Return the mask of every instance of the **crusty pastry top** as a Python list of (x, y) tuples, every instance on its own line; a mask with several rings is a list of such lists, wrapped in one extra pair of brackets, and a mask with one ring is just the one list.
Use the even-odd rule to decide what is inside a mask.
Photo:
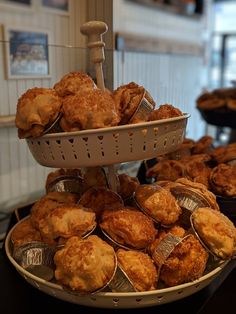
[(120, 194), (123, 200), (124, 200), (132, 196), (133, 194), (133, 193), (140, 184), (138, 178), (136, 177), (132, 177), (124, 173), (120, 174), (119, 174), (118, 178), (119, 178), (120, 185), (119, 192), (119, 196)]
[(64, 97), (62, 108), (63, 116), (60, 121), (60, 125), (64, 131), (76, 131), (81, 130), (101, 128), (113, 126), (117, 125), (119, 121), (118, 115), (116, 111), (115, 103), (112, 97), (109, 92), (98, 89), (92, 89), (88, 90), (83, 90), (75, 95)]
[(185, 174), (185, 169), (184, 165), (181, 161), (175, 160), (163, 160), (165, 159), (161, 160), (152, 167), (148, 169), (146, 175), (149, 177), (155, 177), (157, 181), (158, 180), (167, 180), (174, 181), (179, 178), (183, 177)]
[(96, 226), (95, 213), (87, 209), (80, 205), (69, 205), (65, 204), (52, 210), (46, 218), (40, 225), (40, 231), (43, 238), (45, 242), (50, 243), (54, 243), (54, 239), (55, 240), (60, 237), (64, 238), (68, 238), (73, 236), (77, 236), (82, 237)]
[(180, 109), (177, 108), (170, 104), (162, 104), (164, 105), (160, 105), (159, 108), (156, 109), (152, 112), (151, 113), (149, 117), (149, 121), (159, 120), (162, 119), (166, 119), (179, 116), (182, 116), (183, 114)]
[(57, 207), (58, 207), (65, 203), (68, 204), (74, 204), (78, 201), (78, 196), (74, 194), (66, 192), (50, 192), (45, 195), (45, 196), (41, 197), (38, 201), (36, 201), (32, 207), (31, 212), (32, 222), (34, 226), (38, 229), (39, 229), (40, 224), (47, 216), (51, 211)]
[(210, 250), (216, 255), (221, 258), (226, 259), (230, 258), (236, 254), (236, 229), (231, 221), (223, 213), (214, 210), (210, 208), (198, 208), (193, 212), (192, 216), (193, 220), (193, 224), (197, 232), (203, 241)]
[(140, 185), (136, 190), (135, 194), (135, 198), (140, 206), (152, 217), (159, 222), (164, 225), (169, 225), (175, 223), (178, 219), (182, 211), (175, 198), (169, 190), (160, 187), (156, 185)]
[(230, 165), (224, 164), (222, 163), (212, 169), (210, 176), (210, 182), (211, 188), (214, 193), (222, 196), (231, 197), (235, 197), (236, 195), (236, 165)]
[(61, 284), (66, 286), (71, 289), (83, 293), (90, 293), (105, 286), (109, 281), (111, 279), (116, 268), (116, 256), (113, 248), (104, 241), (95, 235), (92, 235), (83, 240), (77, 237), (71, 237), (66, 243), (64, 248), (56, 252), (54, 259), (55, 265), (56, 263), (55, 277)]
[(62, 100), (53, 89), (45, 88), (39, 88), (35, 87), (26, 91), (19, 99), (17, 104), (17, 108), (15, 122), (16, 126), (18, 129), (18, 134), (19, 138), (36, 137), (42, 135), (45, 129), (51, 125), (55, 120), (60, 112), (62, 104)]
[(124, 206), (122, 198), (118, 195), (118, 194), (111, 190), (107, 189), (103, 187), (92, 187), (82, 194), (81, 199), (80, 197), (79, 203), (85, 207), (89, 208), (93, 211), (99, 216), (100, 216), (102, 212), (106, 209), (110, 210), (116, 208)]
[(60, 81), (55, 84), (53, 88), (55, 89), (59, 96), (64, 97), (70, 95), (74, 95), (81, 91), (82, 90), (92, 89), (96, 88), (96, 86), (94, 82), (90, 76), (85, 73), (81, 72), (70, 72), (62, 77)]
[(127, 275), (134, 287), (138, 291), (146, 291), (155, 290), (157, 287), (157, 270), (155, 266), (153, 261), (148, 254), (139, 251), (119, 249), (116, 254), (117, 255), (118, 264)]
[(121, 209), (111, 210), (113, 211), (107, 210), (103, 212), (101, 221), (100, 226), (109, 236), (117, 242), (121, 244), (131, 248), (142, 249), (151, 243), (155, 238), (157, 231), (152, 220), (141, 212), (137, 211), (136, 209), (130, 208), (119, 208)]
[(29, 217), (24, 220), (19, 222), (14, 228), (11, 235), (11, 240), (14, 246), (14, 247), (28, 243), (34, 241), (42, 241), (40, 233), (32, 224), (31, 218)]
[(143, 97), (147, 98), (148, 102), (153, 106), (153, 109), (155, 107), (155, 103), (150, 94), (146, 91), (144, 87), (132, 82), (129, 83), (121, 86), (116, 89), (113, 93), (114, 99), (116, 104), (117, 112), (119, 113), (120, 119), (120, 124), (124, 124), (129, 123), (129, 121), (132, 117), (136, 111)]

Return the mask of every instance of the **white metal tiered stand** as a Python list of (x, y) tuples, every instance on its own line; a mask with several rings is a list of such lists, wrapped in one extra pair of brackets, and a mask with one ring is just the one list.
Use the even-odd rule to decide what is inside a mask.
[[(38, 138), (27, 139), (28, 146), (33, 156), (38, 163), (44, 166), (59, 168), (75, 168), (101, 166), (107, 167), (110, 187), (112, 190), (116, 190), (117, 184), (114, 164), (130, 161), (149, 159), (178, 149), (184, 139), (187, 122), (189, 115), (186, 114), (182, 116), (174, 118), (137, 124), (74, 132), (48, 134)], [(44, 280), (35, 276), (24, 269), (13, 259), (10, 244), (11, 233), (14, 229), (15, 225), (7, 236), (5, 245), (8, 258), (18, 271), (31, 285), (48, 294), (66, 301), (83, 305), (105, 308), (131, 308), (152, 306), (171, 302), (188, 296), (198, 291), (208, 285), (221, 271), (227, 262), (222, 263), (216, 262), (209, 264), (206, 273), (200, 279), (174, 287), (145, 292), (116, 293), (110, 292), (101, 292), (86, 296), (81, 296), (73, 294), (63, 289), (60, 285), (50, 282)], [(102, 63), (104, 60), (104, 44), (102, 40), (102, 36), (107, 30), (107, 25), (99, 21), (92, 21), (85, 24), (81, 27), (81, 32), (88, 36), (88, 46), (91, 52), (91, 59), (95, 66), (98, 87), (104, 90), (104, 84), (102, 68)]]

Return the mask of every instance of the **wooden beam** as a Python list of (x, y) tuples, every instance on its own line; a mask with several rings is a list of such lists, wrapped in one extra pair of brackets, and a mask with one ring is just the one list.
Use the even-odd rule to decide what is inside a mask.
[(194, 55), (198, 56), (203, 55), (203, 45), (179, 41), (170, 39), (158, 38), (154, 38), (146, 36), (140, 35), (121, 32), (117, 32), (115, 35), (115, 44), (116, 50), (153, 53), (174, 54), (181, 54)]

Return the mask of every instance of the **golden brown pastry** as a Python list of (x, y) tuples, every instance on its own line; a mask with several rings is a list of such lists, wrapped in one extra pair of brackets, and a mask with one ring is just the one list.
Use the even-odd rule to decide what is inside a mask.
[(158, 281), (157, 271), (153, 261), (148, 254), (139, 251), (119, 249), (118, 248), (117, 255), (118, 264), (127, 275), (129, 279), (133, 285), (136, 291), (146, 291), (155, 290), (157, 287), (157, 279)]
[(84, 207), (80, 205), (69, 205), (65, 204), (52, 210), (47, 216), (44, 221), (40, 223), (39, 229), (42, 237), (45, 242), (52, 244), (60, 238), (69, 238), (73, 236), (83, 237), (89, 232), (95, 228), (96, 224), (96, 218), (95, 213)]
[[(207, 261), (209, 256), (207, 252), (200, 243), (197, 238), (193, 235), (188, 235), (187, 237), (183, 238), (187, 233), (180, 227), (176, 226), (170, 230), (166, 229), (161, 231), (156, 240), (155, 249), (157, 249), (160, 242), (170, 233), (183, 239), (173, 250), (165, 261), (163, 265), (156, 264), (157, 268), (161, 267), (160, 272), (159, 278), (165, 285), (169, 286), (173, 286), (178, 285), (198, 279), (202, 276), (206, 267)], [(156, 259), (154, 263), (157, 263)]]
[(30, 217), (27, 218), (19, 222), (14, 228), (11, 234), (11, 240), (13, 244), (14, 247), (16, 247), (24, 244), (27, 243), (35, 241), (42, 241), (40, 233), (33, 225)]
[(102, 187), (107, 188), (108, 186), (108, 184), (105, 172), (103, 168), (101, 167), (91, 167), (83, 169), (83, 173), (82, 173), (84, 184), (84, 191), (92, 187), (96, 188), (97, 187)]
[(118, 176), (120, 184), (119, 195), (123, 198), (121, 199), (125, 200), (131, 197), (136, 189), (140, 184), (138, 178), (136, 177), (132, 177), (124, 173), (120, 174)]
[(115, 192), (110, 190), (103, 187), (93, 187), (84, 192), (79, 201), (79, 204), (85, 207), (89, 208), (96, 213), (97, 216), (99, 217), (105, 209), (111, 210), (112, 209), (121, 207), (124, 205), (123, 202), (122, 198), (116, 193)]
[(70, 95), (74, 95), (81, 91), (82, 90), (88, 90), (96, 88), (96, 86), (94, 82), (90, 76), (83, 72), (70, 72), (62, 77), (60, 81), (55, 84), (53, 88), (55, 89), (59, 96), (64, 97)]
[(39, 88), (35, 87), (26, 91), (19, 99), (17, 103), (17, 109), (16, 113), (15, 124), (18, 129), (18, 134), (19, 138), (37, 137), (42, 135), (47, 128), (54, 122), (60, 113), (62, 104), (62, 100), (53, 89), (45, 88)]
[(124, 208), (126, 207), (118, 209), (112, 211), (108, 210), (104, 211), (101, 218), (100, 227), (113, 239), (117, 242), (127, 247), (138, 249), (143, 249), (147, 246), (154, 240), (158, 230), (155, 229), (153, 221), (148, 217), (139, 211), (135, 209), (131, 208)]
[(54, 260), (56, 266), (55, 275), (56, 280), (63, 285), (72, 290), (81, 293), (91, 293), (105, 286), (111, 279), (116, 269), (116, 256), (113, 248), (104, 241), (95, 235), (92, 235), (83, 240), (77, 237), (71, 237), (66, 243), (64, 248), (55, 253)]
[(192, 149), (192, 153), (195, 154), (210, 154), (213, 150), (213, 138), (210, 136), (204, 135), (206, 136), (202, 136), (198, 141), (196, 141)]
[(181, 161), (177, 160), (160, 160), (159, 162), (152, 167), (148, 169), (146, 173), (147, 177), (155, 177), (157, 181), (165, 180), (174, 181), (177, 179), (185, 176), (185, 167), (183, 163)]
[(214, 210), (210, 208), (198, 208), (193, 212), (192, 217), (193, 224), (196, 231), (202, 240), (210, 250), (212, 252), (219, 257), (223, 259), (228, 259), (232, 257), (236, 254), (236, 229), (231, 221), (223, 213)]
[(67, 204), (75, 204), (78, 200), (78, 196), (74, 194), (65, 192), (49, 192), (44, 196), (34, 203), (31, 210), (32, 223), (38, 230), (42, 221), (43, 222), (49, 213), (54, 209), (66, 203)]
[(128, 83), (119, 87), (113, 92), (113, 96), (116, 104), (116, 108), (120, 118), (120, 125), (129, 123), (130, 120), (136, 111), (143, 97), (147, 98), (148, 102), (153, 106), (153, 109), (155, 107), (155, 103), (150, 94), (146, 91), (144, 87), (132, 82)]
[(169, 190), (160, 187), (156, 185), (140, 185), (136, 190), (135, 194), (135, 198), (139, 205), (153, 218), (157, 221), (164, 225), (170, 225), (175, 223), (178, 219), (182, 211), (176, 200)]
[(63, 130), (67, 132), (81, 130), (102, 128), (114, 126), (118, 124), (119, 120), (118, 115), (116, 111), (115, 103), (112, 97), (107, 91), (103, 91), (99, 89), (91, 89), (89, 90), (83, 90), (75, 95), (68, 96), (64, 98), (62, 108), (63, 115), (60, 121), (60, 125)]
[(180, 109), (177, 108), (170, 104), (162, 104), (164, 105), (160, 105), (159, 108), (155, 109), (149, 116), (149, 121), (153, 121), (158, 120), (171, 118), (176, 117), (184, 115), (183, 114)]
[(210, 176), (210, 182), (211, 188), (214, 193), (222, 196), (231, 197), (235, 197), (236, 195), (236, 165), (230, 165), (224, 164), (222, 163), (212, 169)]

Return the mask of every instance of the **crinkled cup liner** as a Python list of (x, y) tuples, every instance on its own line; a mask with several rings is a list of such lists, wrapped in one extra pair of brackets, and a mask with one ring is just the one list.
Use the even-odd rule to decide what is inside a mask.
[(63, 132), (62, 128), (60, 127), (60, 123), (59, 123), (62, 116), (62, 113), (59, 113), (56, 117), (53, 123), (49, 125), (48, 124), (43, 132), (43, 136), (44, 135), (52, 133), (58, 133)]
[(154, 109), (152, 104), (149, 102), (145, 96), (146, 94), (146, 92), (144, 92), (143, 96), (136, 110), (130, 119), (128, 123), (132, 123), (135, 119), (142, 121), (147, 121), (150, 114), (153, 110)]
[(207, 242), (203, 240), (201, 236), (199, 234), (196, 228), (195, 227), (194, 222), (193, 215), (190, 216), (191, 230), (188, 231), (191, 232), (197, 237), (197, 238), (201, 244), (206, 250), (209, 254), (215, 258), (213, 259), (219, 260), (223, 260), (223, 258), (222, 257), (217, 255), (211, 248), (207, 243)]
[(55, 267), (53, 259), (56, 252), (61, 246), (56, 247), (50, 246), (45, 243), (35, 241), (35, 242), (26, 243), (13, 249), (13, 256), (14, 258), (20, 266), (29, 272), (38, 277), (48, 281), (52, 280), (54, 276), (54, 271)]
[(188, 188), (180, 186), (175, 186), (177, 187), (170, 188), (171, 193), (173, 194), (182, 210), (182, 214), (180, 216), (178, 220), (181, 224), (187, 226), (185, 227), (190, 227), (190, 217), (193, 211), (198, 208), (205, 207), (211, 207), (211, 206), (207, 200), (200, 194)]
[(189, 237), (189, 235), (185, 236), (186, 237), (181, 238), (170, 233), (168, 233), (158, 244), (155, 249), (154, 253), (152, 254), (152, 258), (157, 266), (158, 268), (158, 278), (159, 278), (162, 266), (166, 263), (165, 262), (176, 247), (184, 240), (188, 237)]
[(161, 227), (168, 228), (172, 227), (173, 224), (169, 225), (164, 224), (150, 213), (149, 211), (141, 206), (136, 198), (135, 193), (134, 191), (133, 195), (133, 199), (136, 207), (142, 211), (145, 215), (152, 219), (155, 224), (157, 224), (158, 227), (163, 226)]
[(99, 292), (103, 292), (110, 291), (110, 290), (109, 286), (111, 282), (115, 276), (117, 271), (118, 264), (117, 261), (117, 257), (115, 253), (114, 252), (115, 265), (113, 273), (111, 277), (106, 283), (105, 285), (100, 288), (96, 289), (95, 291), (89, 292), (83, 292), (71, 289), (66, 286), (62, 285), (62, 288), (70, 294), (76, 295), (79, 296), (93, 295)]
[(128, 250), (134, 250), (134, 249), (138, 251), (143, 251), (146, 249), (144, 248), (140, 249), (126, 245), (120, 243), (115, 240), (105, 231), (100, 227), (100, 229), (104, 238), (108, 244), (110, 244), (114, 249), (115, 250), (120, 249), (118, 248), (122, 248)]
[(117, 269), (115, 275), (109, 284), (109, 287), (112, 292), (135, 292), (136, 290), (132, 282), (126, 273), (118, 263)]
[(64, 175), (56, 178), (47, 186), (47, 193), (56, 191), (57, 192), (64, 192), (75, 193), (81, 195), (82, 195), (83, 191), (83, 182), (82, 178), (73, 176)]
[(93, 228), (83, 235), (82, 236), (82, 237), (80, 238), (85, 239), (93, 233), (94, 233), (97, 227), (97, 223), (96, 222), (94, 226), (93, 227)]

